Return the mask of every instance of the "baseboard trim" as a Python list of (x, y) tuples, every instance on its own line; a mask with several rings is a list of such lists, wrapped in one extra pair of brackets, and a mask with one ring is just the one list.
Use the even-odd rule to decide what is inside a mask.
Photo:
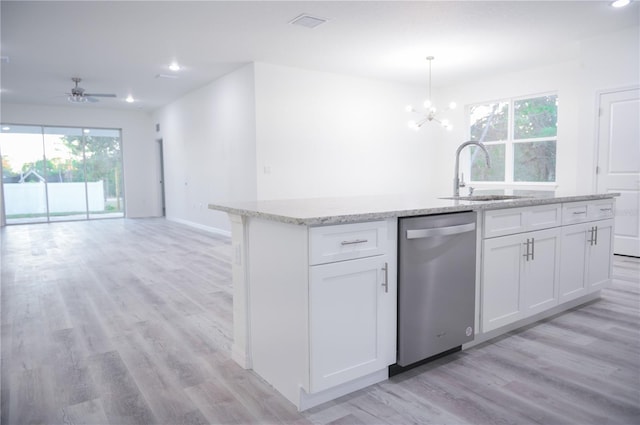
[(182, 224), (205, 231), (209, 233), (225, 236), (231, 238), (231, 231), (221, 229), (217, 228), (186, 220), (173, 217), (166, 217), (166, 220)]

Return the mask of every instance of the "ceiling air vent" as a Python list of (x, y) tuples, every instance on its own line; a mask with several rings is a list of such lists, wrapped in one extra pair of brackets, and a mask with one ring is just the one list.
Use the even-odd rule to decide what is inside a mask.
[(314, 28), (328, 21), (327, 19), (313, 16), (307, 14), (303, 14), (290, 21), (290, 24), (297, 25), (309, 28)]

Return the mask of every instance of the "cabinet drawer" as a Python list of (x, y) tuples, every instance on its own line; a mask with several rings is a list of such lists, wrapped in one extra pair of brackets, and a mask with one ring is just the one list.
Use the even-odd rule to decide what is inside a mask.
[(594, 201), (588, 201), (564, 203), (563, 206), (562, 220), (563, 224), (573, 224), (604, 219), (613, 218), (614, 214), (614, 206), (615, 200), (611, 199), (604, 199), (606, 200)]
[(587, 203), (577, 202), (579, 203), (567, 203), (563, 204), (562, 213), (562, 220), (563, 224), (570, 224), (583, 222), (587, 220)]
[(486, 211), (484, 217), (484, 226), (483, 237), (488, 238), (542, 229), (555, 227), (560, 225), (562, 220), (561, 209), (561, 204), (550, 204), (531, 207), (494, 210)]
[(312, 227), (309, 231), (309, 264), (314, 265), (384, 254), (386, 250), (387, 232), (387, 225), (385, 221), (347, 224), (330, 226)]
[(587, 210), (587, 217), (591, 220), (597, 220), (610, 218), (614, 218), (614, 205), (615, 201), (612, 199), (606, 199), (608, 200), (597, 202), (593, 202), (588, 205)]

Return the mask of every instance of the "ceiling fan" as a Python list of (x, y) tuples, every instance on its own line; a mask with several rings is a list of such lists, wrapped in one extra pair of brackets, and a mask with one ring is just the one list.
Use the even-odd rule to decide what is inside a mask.
[(67, 93), (69, 102), (78, 103), (89, 102), (94, 103), (99, 101), (98, 97), (114, 98), (118, 96), (114, 94), (90, 93), (85, 93), (85, 89), (78, 85), (82, 79), (78, 77), (72, 77), (71, 80), (75, 83), (75, 87), (71, 88), (71, 93)]

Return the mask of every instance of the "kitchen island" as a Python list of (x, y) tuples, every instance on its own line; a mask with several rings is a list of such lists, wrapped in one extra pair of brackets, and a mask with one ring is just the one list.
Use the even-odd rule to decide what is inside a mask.
[(465, 348), (570, 308), (598, 298), (600, 289), (610, 281), (615, 194), (566, 194), (545, 192), (541, 195), (486, 201), (465, 200), (423, 195), (408, 195), (221, 203), (208, 205), (210, 209), (228, 212), (232, 227), (234, 306), (234, 341), (232, 356), (241, 366), (254, 370), (301, 410), (311, 407), (388, 378), (388, 367), (396, 362), (397, 278), (398, 218), (472, 211), (477, 213), (477, 232), (475, 338)]

